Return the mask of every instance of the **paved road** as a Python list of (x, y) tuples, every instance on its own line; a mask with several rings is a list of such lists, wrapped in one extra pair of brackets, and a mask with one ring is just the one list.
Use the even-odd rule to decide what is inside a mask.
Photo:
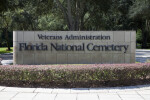
[(150, 57), (150, 50), (141, 49), (137, 49), (136, 52), (136, 57)]
[(136, 52), (136, 62), (141, 62), (142, 63), (146, 62), (150, 62), (150, 50), (141, 49), (137, 49)]
[(6, 53), (4, 54), (0, 54), (0, 58), (2, 58), (2, 60), (0, 64), (2, 63), (4, 65), (9, 65), (13, 64), (13, 53)]
[(6, 87), (0, 86), (0, 100), (150, 100), (150, 85), (139, 85), (137, 86), (120, 87), (104, 88), (65, 88), (67, 89), (61, 88), (26, 88), (10, 87)]
[(7, 53), (3, 54), (0, 54), (0, 58), (2, 58), (4, 60), (12, 60), (13, 58), (13, 53)]

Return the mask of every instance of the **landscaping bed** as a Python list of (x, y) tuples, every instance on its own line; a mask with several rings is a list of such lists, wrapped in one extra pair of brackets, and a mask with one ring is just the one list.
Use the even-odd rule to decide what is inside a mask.
[(150, 84), (150, 63), (137, 63), (135, 64), (99, 64), (75, 65), (7, 65), (5, 66), (1, 65), (0, 68), (0, 85), (13, 86), (36, 87), (69, 87), (67, 88), (74, 87), (99, 87), (120, 86), (134, 85), (141, 84)]

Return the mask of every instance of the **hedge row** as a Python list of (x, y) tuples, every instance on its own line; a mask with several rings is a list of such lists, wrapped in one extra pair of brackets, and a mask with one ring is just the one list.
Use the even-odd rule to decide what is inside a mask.
[(91, 87), (108, 86), (112, 86), (138, 84), (145, 82), (146, 82), (150, 83), (150, 63), (140, 64), (142, 63), (138, 63), (136, 64), (98, 64), (78, 65), (11, 65), (5, 66), (1, 65), (0, 68), (0, 85), (4, 85), (23, 86), (44, 87)]

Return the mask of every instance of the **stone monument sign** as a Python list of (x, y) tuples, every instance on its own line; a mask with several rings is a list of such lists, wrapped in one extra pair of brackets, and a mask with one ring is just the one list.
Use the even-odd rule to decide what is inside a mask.
[(14, 31), (13, 34), (13, 40), (14, 54), (13, 56), (14, 60), (14, 64), (90, 64), (109, 63), (135, 63), (136, 33), (135, 31)]

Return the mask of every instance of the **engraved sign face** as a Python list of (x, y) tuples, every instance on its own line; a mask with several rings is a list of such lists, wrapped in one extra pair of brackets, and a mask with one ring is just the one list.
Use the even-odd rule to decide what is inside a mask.
[(134, 31), (15, 31), (13, 32), (14, 40), (13, 39), (14, 47), (14, 60), (15, 64), (89, 64), (108, 63), (134, 63), (135, 61), (135, 40), (136, 36)]

